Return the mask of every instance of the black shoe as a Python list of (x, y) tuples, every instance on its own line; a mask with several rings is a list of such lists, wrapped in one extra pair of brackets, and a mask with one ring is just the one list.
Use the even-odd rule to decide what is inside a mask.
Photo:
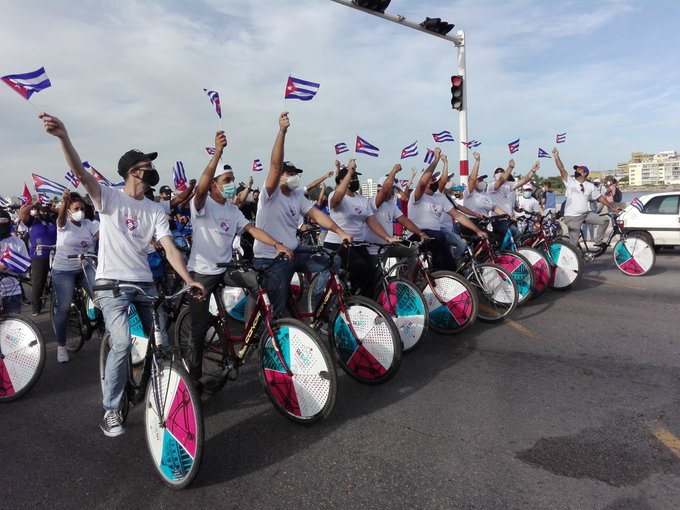
[(101, 424), (100, 427), (106, 436), (111, 437), (116, 437), (123, 434), (125, 432), (120, 415), (114, 411), (106, 411)]

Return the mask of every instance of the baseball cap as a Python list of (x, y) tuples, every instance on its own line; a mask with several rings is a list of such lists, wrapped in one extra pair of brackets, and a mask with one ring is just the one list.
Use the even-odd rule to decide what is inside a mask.
[(298, 174), (303, 172), (303, 170), (298, 168), (292, 163), (288, 161), (283, 163), (282, 173), (287, 173), (299, 173)]
[(525, 184), (522, 189), (531, 191), (533, 190), (533, 186), (530, 184)]
[(479, 181), (486, 179), (489, 176), (485, 174), (484, 175), (478, 176), (477, 179)]
[(158, 155), (158, 152), (146, 153), (136, 149), (127, 151), (119, 160), (118, 165), (118, 174), (125, 177), (129, 169), (136, 164), (141, 161), (148, 159), (152, 161), (156, 159)]
[[(336, 177), (336, 182), (338, 183), (342, 180), (344, 179), (348, 172), (348, 168), (342, 168), (342, 166)], [(355, 171), (353, 175), (363, 175), (360, 173)]]
[(167, 193), (172, 193), (172, 191), (170, 187), (166, 185), (164, 185), (160, 187), (159, 192), (160, 194)]
[(231, 173), (233, 176), (233, 171), (231, 166), (227, 164), (225, 164), (222, 169), (218, 169), (215, 171), (214, 178), (216, 178), (225, 173)]
[(585, 176), (589, 174), (589, 170), (586, 166), (580, 165), (574, 165), (573, 168), (575, 170), (581, 170)]
[(453, 188), (454, 193), (455, 192), (465, 191), (465, 186), (459, 185), (458, 185)]

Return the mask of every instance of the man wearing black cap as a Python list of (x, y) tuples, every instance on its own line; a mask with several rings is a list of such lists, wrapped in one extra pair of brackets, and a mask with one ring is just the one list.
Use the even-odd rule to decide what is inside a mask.
[(595, 246), (600, 247), (604, 246), (603, 240), (610, 220), (605, 216), (601, 216), (590, 210), (590, 201), (601, 203), (611, 211), (618, 211), (622, 209), (611, 206), (604, 196), (600, 195), (594, 184), (586, 180), (589, 174), (589, 169), (585, 166), (574, 165), (574, 176), (569, 176), (560, 157), (558, 150), (554, 148), (552, 152), (556, 165), (566, 186), (564, 216), (564, 222), (567, 226), (571, 243), (577, 245), (581, 228), (584, 223), (598, 225), (595, 240)]
[[(350, 237), (332, 220), (305, 198), (300, 188), (300, 175), (303, 171), (289, 162), (284, 162), (284, 153), (285, 137), (290, 124), (288, 113), (284, 111), (279, 118), (279, 130), (272, 150), (270, 168), (258, 203), (256, 226), (264, 231), (294, 252), (293, 260), (278, 260), (267, 273), (265, 285), (276, 314), (283, 315), (288, 298), (291, 279), (295, 271), (323, 274), (316, 289), (311, 290), (317, 299), (324, 288), (328, 275), (328, 264), (325, 255), (308, 253), (299, 244), (296, 234), (303, 217), (307, 215), (319, 225), (337, 233), (342, 240), (352, 241)], [(276, 249), (258, 240), (254, 240), (254, 268), (266, 267), (276, 256)]]
[[(122, 190), (102, 186), (83, 168), (80, 157), (71, 142), (64, 124), (56, 117), (41, 112), (39, 117), (43, 120), (46, 131), (59, 139), (67, 163), (91, 197), (100, 217), (99, 263), (96, 274), (96, 283), (114, 281), (135, 283), (150, 295), (157, 295), (147, 257), (147, 248), (154, 237), (165, 249), (167, 259), (179, 275), (186, 283), (203, 291), (203, 287), (192, 279), (187, 270), (181, 254), (174, 245), (162, 206), (146, 199), (144, 193), (147, 187), (157, 185), (159, 176), (152, 163), (158, 153), (147, 153), (137, 150), (130, 150), (121, 157), (118, 164), (118, 173), (126, 180)], [(121, 435), (124, 431), (119, 411), (128, 372), (128, 360), (131, 347), (131, 340), (127, 310), (130, 304), (134, 303), (146, 333), (152, 329), (151, 303), (143, 301), (137, 301), (132, 291), (122, 290), (114, 296), (113, 291), (101, 291), (97, 293), (107, 328), (111, 335), (111, 349), (107, 357), (103, 387), (104, 416), (100, 427), (108, 437)]]

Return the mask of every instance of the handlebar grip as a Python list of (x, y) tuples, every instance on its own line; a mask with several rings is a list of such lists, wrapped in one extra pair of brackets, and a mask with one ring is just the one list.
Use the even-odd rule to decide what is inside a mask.
[(114, 290), (118, 288), (118, 283), (114, 282), (111, 282), (107, 283), (101, 283), (97, 284), (93, 287), (93, 291), (99, 291)]
[(72, 255), (67, 255), (67, 258), (70, 259), (77, 259), (81, 258), (82, 255), (80, 254), (70, 254)]

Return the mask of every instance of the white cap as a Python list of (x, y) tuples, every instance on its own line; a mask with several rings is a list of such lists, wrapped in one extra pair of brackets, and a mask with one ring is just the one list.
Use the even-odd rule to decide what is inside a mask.
[(223, 169), (219, 169), (219, 168), (215, 171), (214, 178), (216, 178), (223, 174), (228, 173), (234, 175), (234, 173), (230, 165), (224, 165)]

